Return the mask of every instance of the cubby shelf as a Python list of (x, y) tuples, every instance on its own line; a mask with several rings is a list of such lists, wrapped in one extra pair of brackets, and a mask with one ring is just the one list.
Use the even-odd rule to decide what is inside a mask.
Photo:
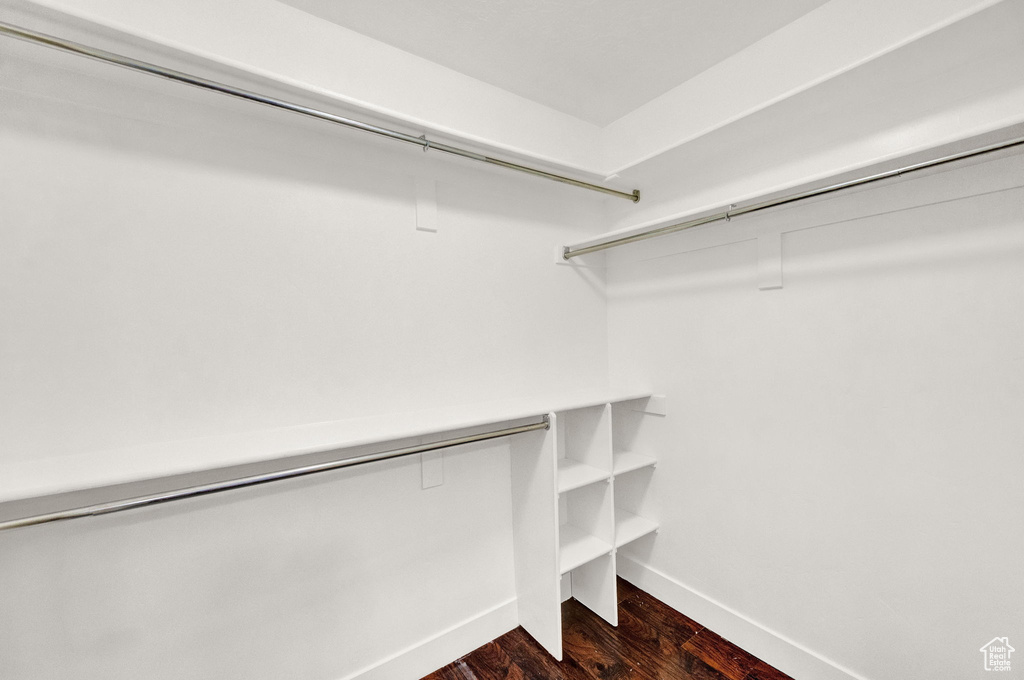
[(615, 453), (613, 457), (613, 473), (617, 475), (650, 466), (655, 466), (657, 462), (655, 458), (643, 454), (627, 451)]
[(566, 524), (559, 527), (560, 567), (560, 573), (564, 574), (596, 558), (611, 552), (612, 546), (571, 524)]
[(559, 458), (558, 463), (558, 492), (561, 493), (596, 482), (609, 479), (610, 473), (568, 458)]
[(658, 528), (658, 524), (652, 520), (620, 509), (616, 509), (615, 547), (619, 547), (650, 533), (655, 532)]
[(659, 525), (643, 515), (654, 514), (649, 491), (656, 459), (648, 453), (657, 439), (647, 427), (658, 423), (651, 416), (664, 416), (663, 399), (650, 408), (650, 396), (630, 394), (604, 401), (586, 401), (548, 412), (549, 429), (523, 434), (511, 439), (514, 554), (520, 624), (556, 659), (562, 659), (561, 602), (571, 596), (613, 626), (618, 624), (616, 568), (618, 547), (656, 531)]

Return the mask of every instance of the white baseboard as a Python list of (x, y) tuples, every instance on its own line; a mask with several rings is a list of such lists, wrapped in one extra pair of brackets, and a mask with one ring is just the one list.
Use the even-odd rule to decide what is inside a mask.
[(659, 571), (619, 552), (617, 556), (617, 571), (621, 577), (716, 633), (797, 680), (868, 680), (863, 677), (766, 628)]
[(512, 598), (476, 616), (459, 623), (370, 666), (345, 676), (340, 680), (416, 680), (442, 667), (515, 628), (518, 624), (517, 600)]
[[(797, 680), (869, 680), (768, 629), (661, 572), (619, 552), (617, 556), (618, 572), (620, 576), (706, 627)], [(513, 598), (478, 615), (457, 624), (370, 666), (345, 676), (340, 680), (416, 680), (465, 655), (482, 645), (515, 628), (518, 624), (517, 601)]]

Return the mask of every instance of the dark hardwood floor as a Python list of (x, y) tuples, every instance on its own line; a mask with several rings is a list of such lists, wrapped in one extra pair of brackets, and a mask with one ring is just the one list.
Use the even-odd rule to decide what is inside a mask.
[(619, 578), (619, 627), (613, 627), (572, 598), (562, 605), (564, 660), (556, 663), (522, 628), (517, 628), (427, 676), (422, 680), (616, 680), (628, 678), (638, 680), (793, 680), (787, 676), (625, 581)]

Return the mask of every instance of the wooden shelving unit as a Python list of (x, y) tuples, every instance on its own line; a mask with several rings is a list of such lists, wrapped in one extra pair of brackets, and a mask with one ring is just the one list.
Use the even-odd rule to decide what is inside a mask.
[(647, 492), (657, 459), (650, 452), (636, 449), (637, 435), (651, 415), (649, 396), (629, 396), (621, 399), (566, 408), (549, 414), (551, 430), (525, 434), (512, 439), (512, 476), (517, 589), (521, 625), (557, 659), (561, 660), (561, 601), (572, 596), (610, 623), (617, 626), (616, 549), (657, 531), (658, 527), (647, 504)]

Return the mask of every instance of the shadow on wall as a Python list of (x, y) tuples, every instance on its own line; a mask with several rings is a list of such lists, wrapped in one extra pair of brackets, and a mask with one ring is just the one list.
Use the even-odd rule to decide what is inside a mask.
[[(740, 218), (727, 225), (713, 225), (665, 238), (660, 251), (646, 250), (624, 255), (612, 272), (608, 294), (610, 300), (671, 297), (683, 293), (707, 293), (740, 287), (757, 295), (758, 233), (782, 233), (784, 288), (822, 277), (876, 277), (895, 270), (924, 273), (935, 269), (1019, 259), (1024, 251), (1024, 234), (1019, 227), (1024, 220), (1024, 153), (998, 160), (988, 171), (990, 175), (1007, 170), (1002, 186), (946, 198), (912, 196), (900, 206), (889, 205), (886, 195), (909, 190), (903, 181), (802, 206)], [(955, 169), (938, 183), (938, 189), (956, 181)], [(927, 184), (929, 176), (917, 178)], [(979, 227), (979, 214), (986, 217)]]
[[(115, 151), (232, 172), (328, 187), (341, 191), (409, 200), (413, 175), (433, 176), (471, 190), (462, 194), (479, 198), (464, 209), (514, 217), (550, 219), (553, 209), (559, 219), (571, 222), (572, 211), (556, 201), (510, 203), (500, 198), (510, 191), (527, 191), (545, 198), (574, 197), (599, 205), (600, 197), (574, 194), (577, 190), (462, 159), (423, 152), (418, 146), (410, 145), (133, 72), (7, 38), (0, 38), (0, 55), (5, 81), (0, 118), (0, 130), (98, 147), (104, 152)], [(330, 111), (327, 104), (263, 88), (269, 94)], [(230, 74), (213, 74), (228, 84), (239, 80)], [(242, 88), (259, 88), (242, 81)]]

